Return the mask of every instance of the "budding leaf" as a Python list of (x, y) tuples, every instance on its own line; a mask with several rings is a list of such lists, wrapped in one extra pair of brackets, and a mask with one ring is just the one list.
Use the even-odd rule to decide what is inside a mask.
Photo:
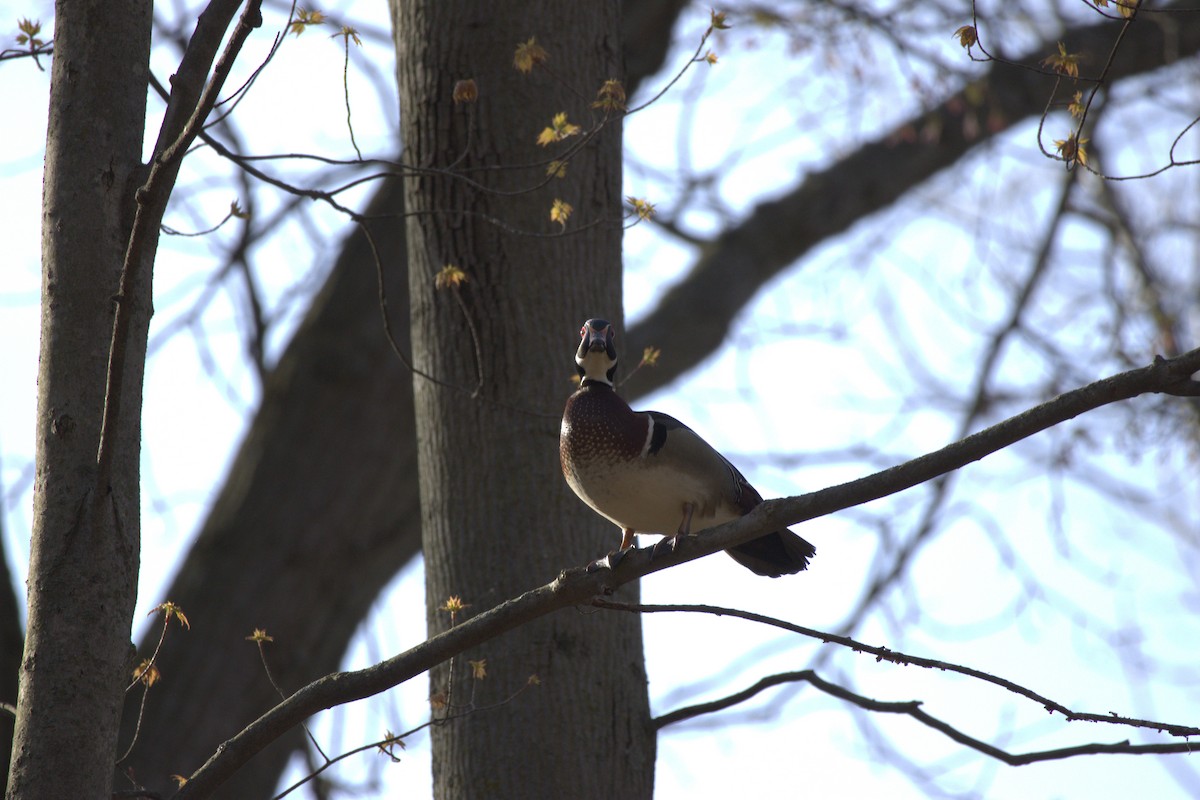
[(573, 211), (573, 207), (557, 197), (553, 202), (550, 214), (550, 219), (555, 222), (559, 223), (563, 230), (565, 230), (566, 224)]
[(542, 63), (548, 60), (548, 52), (537, 43), (535, 38), (531, 37), (528, 41), (518, 45), (514, 57), (514, 68), (523, 73), (528, 74), (536, 64)]
[(963, 48), (968, 49), (978, 42), (977, 30), (974, 26), (964, 25), (955, 31), (953, 35), (959, 39), (959, 43)]
[(1039, 63), (1060, 74), (1066, 75), (1073, 78), (1077, 78), (1079, 74), (1079, 63), (1081, 58), (1079, 54), (1068, 53), (1064, 44), (1059, 41), (1058, 46), (1058, 53), (1047, 57)]
[[(468, 275), (460, 268), (451, 264), (446, 264), (438, 273), (435, 278), (435, 288), (439, 290), (450, 288), (456, 288), (469, 281)], [(461, 610), (461, 600), (456, 597), (451, 597), (447, 602), (448, 606), (453, 600), (460, 604), (460, 608), (455, 610)]]

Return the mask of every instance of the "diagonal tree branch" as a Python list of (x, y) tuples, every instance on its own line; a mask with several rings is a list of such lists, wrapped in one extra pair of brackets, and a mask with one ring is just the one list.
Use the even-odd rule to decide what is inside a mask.
[[(627, 388), (643, 394), (665, 387), (712, 353), (723, 342), (734, 319), (764, 284), (820, 244), (848, 230), (853, 224), (891, 205), (920, 184), (1017, 123), (1043, 113), (1055, 79), (1004, 64), (993, 64), (986, 74), (934, 108), (923, 111), (822, 170), (809, 174), (787, 193), (758, 205), (741, 223), (726, 230), (706, 246), (686, 277), (664, 295), (650, 315), (627, 332), (626, 341), (631, 353), (652, 345), (663, 350), (657, 369), (643, 372)], [(1146, 19), (1130, 28), (1106, 79), (1111, 83), (1155, 70), (1200, 52), (1200, 26), (1180, 25), (1171, 31)], [(1060, 36), (1077, 52), (1107, 52), (1111, 47), (1115, 28), (1107, 22), (1069, 29)], [(980, 112), (996, 125), (964, 126), (962, 110), (974, 108), (971, 97), (986, 97)], [(1055, 48), (1054, 40), (1037, 44), (1015, 61), (1034, 64)], [(939, 130), (936, 142), (905, 134), (914, 130)], [(1183, 7), (1177, 2), (1163, 11)]]
[[(194, 49), (190, 47), (181, 66), (145, 181), (135, 192), (136, 210), (121, 274), (111, 343), (103, 417), (97, 456), (96, 489), (93, 502), (98, 508), (108, 491), (117, 425), (124, 392), (126, 354), (132, 332), (134, 312), (130, 299), (140, 293), (139, 285), (149, 283), (157, 247), (160, 226), (186, 152), (204, 124), (244, 43), (254, 29), (261, 25), (261, 0), (250, 0), (213, 71), (212, 77), (198, 93), (191, 85), (193, 79), (205, 80), (214, 52), (206, 51), (204, 43), (220, 44), (227, 19), (223, 12), (236, 9), (240, 3), (225, 3), (225, 9), (215, 3), (202, 15), (197, 37), (202, 44)], [(217, 15), (219, 30), (205, 30), (205, 16)]]
[(742, 518), (681, 539), (674, 551), (656, 556), (650, 547), (631, 552), (614, 570), (577, 567), (564, 571), (553, 581), (481, 613), (403, 653), (365, 669), (328, 675), (307, 685), (225, 742), (176, 794), (178, 799), (207, 797), (252, 756), (315, 713), (333, 706), (369, 697), (415, 677), (454, 656), (528, 622), (564, 608), (580, 604), (654, 572), (727, 549), (783, 526), (796, 524), (894, 494), (971, 463), (1019, 441), (1096, 408), (1149, 393), (1188, 396), (1200, 395), (1200, 383), (1190, 377), (1200, 369), (1200, 348), (1170, 360), (1158, 359), (1150, 366), (1122, 373), (1087, 385), (931, 453), (855, 481), (797, 497), (767, 501)]
[[(1006, 342), (1019, 330), (1027, 309), (1049, 269), (1052, 247), (1059, 237), (1066, 216), (1072, 192), (1077, 183), (1077, 172), (1064, 173), (1058, 202), (1042, 238), (1034, 259), (1014, 298), (1006, 320), (992, 335), (975, 373), (970, 393), (970, 404), (958, 425), (956, 436), (965, 437), (986, 410), (990, 402), (989, 387)], [(955, 475), (947, 474), (932, 482), (931, 489), (913, 533), (896, 550), (879, 554), (878, 559), (886, 559), (887, 563), (878, 563), (855, 604), (838, 628), (843, 634), (855, 630), (884, 594), (897, 585), (922, 547), (928, 543), (937, 529), (937, 521), (950, 492)]]

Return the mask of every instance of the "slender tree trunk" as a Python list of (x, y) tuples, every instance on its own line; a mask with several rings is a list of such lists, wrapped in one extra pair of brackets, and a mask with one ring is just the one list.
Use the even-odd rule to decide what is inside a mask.
[[(12, 588), (12, 578), (5, 553), (0, 550), (0, 703), (15, 707), (17, 696), (18, 677), (24, 636), (20, 621), (18, 598)], [(0, 785), (7, 786), (15, 719), (6, 708), (0, 711)], [(0, 541), (3, 541), (3, 523), (0, 519)]]
[(57, 3), (43, 203), (43, 281), (35, 494), (28, 601), (29, 612), (8, 796), (12, 798), (105, 798), (110, 792), (124, 688), (130, 679), (132, 648), (129, 638), (139, 564), (139, 470), (141, 382), (150, 309), (149, 280), (133, 287), (123, 299), (134, 311), (121, 409), (117, 422), (110, 481), (100, 486), (97, 461), (116, 293), (133, 214), (132, 190), (137, 184), (144, 126), (152, 4), (143, 0), (119, 4), (86, 0)]
[[(497, 7), (464, 0), (401, 0), (393, 2), (406, 164), (436, 169), (451, 165), (486, 188), (433, 173), (408, 183), (406, 196), (413, 353), (416, 369), (434, 378), (414, 378), (429, 633), (441, 632), (452, 620), (441, 608), (452, 595), (469, 604), (459, 619), (492, 606), (612, 547), (616, 531), (588, 512), (566, 489), (558, 466), (557, 439), (562, 403), (571, 390), (578, 325), (589, 315), (621, 316), (621, 149), (619, 120), (615, 119), (569, 163), (567, 176), (542, 187), (546, 165), (512, 169), (552, 158), (534, 142), (559, 111), (585, 127), (599, 115), (588, 105), (605, 79), (620, 77), (619, 3), (522, 2)], [(431, 676), (432, 693), (449, 703), (433, 733), (434, 796), (439, 798), (500, 797), (649, 798), (652, 792), (654, 752), (638, 618), (569, 612), (519, 629)], [(553, 76), (540, 68), (525, 76), (513, 68), (514, 49), (532, 38), (547, 51)], [(568, 235), (558, 237), (548, 214), (556, 197), (574, 206)], [(446, 264), (461, 268), (469, 280), (456, 288), (436, 286), (436, 277)], [(476, 81), (479, 102), (455, 105), (453, 86), (465, 78)], [(486, 660), (487, 678), (473, 678), (470, 663)], [(541, 682), (511, 699), (534, 674)]]

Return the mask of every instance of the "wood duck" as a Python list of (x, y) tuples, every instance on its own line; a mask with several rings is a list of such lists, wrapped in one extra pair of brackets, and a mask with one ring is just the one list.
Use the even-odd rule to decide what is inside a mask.
[[(635, 532), (666, 534), (674, 547), (675, 537), (703, 530), (742, 516), (764, 501), (761, 496), (735, 467), (691, 429), (672, 417), (656, 411), (637, 412), (615, 393), (613, 381), (618, 363), (613, 325), (602, 319), (589, 319), (583, 326), (575, 359), (581, 380), (579, 389), (567, 400), (560, 432), (560, 462), (568, 485), (588, 506), (623, 529), (623, 537), (616, 559), (633, 547)], [(804, 570), (815, 553), (815, 547), (788, 529), (778, 530), (726, 551), (734, 560), (760, 575), (775, 577)]]

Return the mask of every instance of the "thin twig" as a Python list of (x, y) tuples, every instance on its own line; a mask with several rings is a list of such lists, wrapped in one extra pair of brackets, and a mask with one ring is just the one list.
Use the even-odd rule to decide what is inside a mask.
[[(1150, 729), (1176, 736), (1200, 736), (1200, 727), (1183, 725), (1121, 716), (1112, 713), (1100, 714), (1074, 711), (1055, 701), (1007, 679), (973, 668), (949, 662), (912, 655), (880, 646), (869, 645), (846, 636), (816, 630), (757, 613), (731, 608), (692, 604), (636, 604), (611, 601), (605, 598), (595, 598), (591, 603), (596, 607), (635, 613), (688, 612), (734, 617), (767, 625), (876, 656), (876, 661), (885, 661), (906, 666), (910, 665), (964, 675), (999, 687), (1037, 703), (1050, 713), (1060, 712), (1068, 721), (1086, 721), (1125, 725), (1130, 727)], [(654, 721), (656, 729), (695, 716), (701, 712), (691, 713), (689, 709), (700, 708), (694, 706), (657, 717)], [(718, 707), (724, 708), (735, 703), (727, 703)]]
[[(150, 682), (146, 679), (143, 683), (143, 690), (139, 705), (138, 713), (135, 724), (135, 728), (129, 744), (123, 754), (116, 760), (115, 764), (118, 768), (130, 757), (139, 739), (141, 727), (144, 717), (144, 713), (150, 687)], [(145, 669), (148, 671), (149, 667)]]
[(657, 727), (701, 714), (713, 712), (747, 700), (768, 688), (788, 683), (806, 682), (821, 691), (872, 712), (907, 715), (936, 730), (958, 743), (1013, 766), (1020, 766), (1038, 762), (1094, 754), (1161, 754), (1197, 752), (1197, 746), (1189, 742), (1135, 745), (1127, 741), (1108, 744), (1093, 743), (1044, 751), (1014, 754), (964, 733), (956, 727), (924, 711), (921, 701), (881, 701), (866, 697), (823, 679), (812, 669), (766, 676), (749, 688), (727, 698), (682, 709), (678, 713), (689, 712), (685, 715), (659, 724), (663, 717), (654, 720)]
[(353, 127), (348, 77), (349, 57), (349, 41), (352, 36), (358, 41), (357, 34), (353, 33), (351, 29), (344, 27), (340, 34), (344, 41), (343, 84), (347, 126), (351, 142), (360, 162), (363, 157), (360, 149), (357, 144)]
[[(286, 700), (288, 696), (283, 690), (271, 669), (266, 654), (265, 645), (267, 641), (274, 641), (267, 636), (254, 636), (249, 637), (257, 646), (264, 671), (269, 681), (281, 699)], [(306, 723), (301, 722), (301, 726), (318, 752), (327, 764), (331, 761)]]
[[(312, 780), (341, 761), (360, 753), (377, 748), (388, 754), (385, 748), (392, 745), (399, 744), (401, 748), (405, 747), (403, 740), (435, 724), (455, 719), (464, 718), (479, 712), (493, 710), (508, 705), (531, 686), (536, 684), (532, 681), (528, 681), (505, 699), (489, 705), (473, 707), (468, 710), (426, 721), (403, 733), (390, 735), (382, 739), (356, 747), (331, 759), (317, 769), (304, 776), (275, 796), (270, 800), (280, 800), (306, 783)], [(391, 756), (394, 761), (399, 761), (397, 757)]]

